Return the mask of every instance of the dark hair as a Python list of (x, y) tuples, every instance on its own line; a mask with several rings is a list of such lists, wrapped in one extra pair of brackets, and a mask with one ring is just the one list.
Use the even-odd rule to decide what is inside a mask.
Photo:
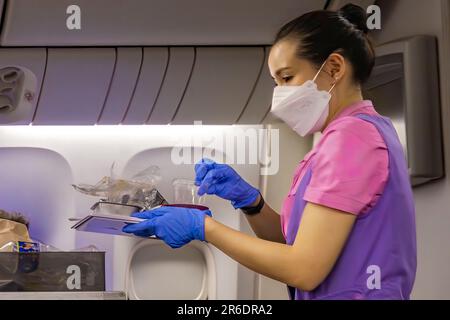
[(307, 59), (319, 67), (334, 52), (340, 53), (352, 64), (354, 72), (353, 78), (357, 83), (362, 84), (369, 78), (373, 68), (375, 60), (375, 56), (372, 44), (367, 34), (369, 31), (366, 24), (367, 18), (366, 12), (361, 7), (351, 4), (347, 4), (337, 12), (322, 10), (307, 13), (291, 21), (282, 27), (276, 36), (274, 43), (278, 42), (285, 39), (293, 39), (298, 41), (298, 46), (297, 55), (301, 58)]

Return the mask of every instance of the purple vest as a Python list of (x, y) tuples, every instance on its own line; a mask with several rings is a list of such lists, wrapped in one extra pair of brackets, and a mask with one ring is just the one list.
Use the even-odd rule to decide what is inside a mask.
[[(322, 299), (409, 299), (415, 279), (416, 269), (416, 234), (414, 202), (404, 153), (396, 132), (389, 118), (364, 114), (359, 114), (355, 116), (371, 123), (377, 128), (384, 140), (388, 150), (389, 158), (389, 177), (383, 193), (371, 210), (357, 217), (356, 221), (345, 246), (332, 270), (325, 280), (313, 292), (305, 292), (298, 289), (289, 287), (291, 297), (299, 300)], [(296, 236), (306, 202), (303, 197), (312, 175), (311, 166), (309, 166), (297, 190), (287, 231), (286, 244), (293, 245)]]

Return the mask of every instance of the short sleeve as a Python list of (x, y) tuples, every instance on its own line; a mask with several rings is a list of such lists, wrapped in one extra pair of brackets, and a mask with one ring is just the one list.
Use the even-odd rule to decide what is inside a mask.
[(312, 174), (310, 182), (304, 194), (304, 200), (353, 214), (358, 215), (367, 211), (374, 206), (381, 195), (388, 178), (388, 151), (383, 139), (375, 126), (367, 121), (354, 117), (348, 117), (340, 119), (323, 136), (315, 156), (311, 164)]

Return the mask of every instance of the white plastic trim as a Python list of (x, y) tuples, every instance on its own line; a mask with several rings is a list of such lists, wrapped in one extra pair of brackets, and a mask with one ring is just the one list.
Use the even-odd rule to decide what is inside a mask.
[[(216, 269), (214, 257), (211, 250), (207, 244), (201, 242), (193, 241), (187, 245), (197, 249), (202, 253), (206, 263), (202, 281), (202, 288), (195, 300), (216, 300)], [(138, 250), (144, 247), (154, 245), (164, 245), (160, 240), (146, 239), (138, 243), (129, 254), (125, 271), (125, 283), (124, 288), (126, 299), (140, 300), (135, 291), (133, 280), (133, 274), (131, 266), (132, 261), (135, 254)]]

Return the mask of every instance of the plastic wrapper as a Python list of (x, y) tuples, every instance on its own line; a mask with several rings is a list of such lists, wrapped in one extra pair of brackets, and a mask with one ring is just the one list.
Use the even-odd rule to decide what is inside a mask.
[(167, 204), (167, 202), (157, 189), (157, 185), (161, 179), (160, 170), (158, 166), (151, 166), (133, 176), (129, 179), (119, 178), (114, 174), (114, 163), (111, 168), (110, 176), (104, 177), (95, 185), (82, 184), (76, 185), (72, 185), (76, 191), (92, 196), (102, 197), (104, 201), (121, 204), (125, 204), (138, 206), (146, 210), (163, 204)]
[(40, 248), (39, 243), (33, 242), (15, 241), (11, 241), (7, 243), (0, 247), (0, 252), (40, 252)]

